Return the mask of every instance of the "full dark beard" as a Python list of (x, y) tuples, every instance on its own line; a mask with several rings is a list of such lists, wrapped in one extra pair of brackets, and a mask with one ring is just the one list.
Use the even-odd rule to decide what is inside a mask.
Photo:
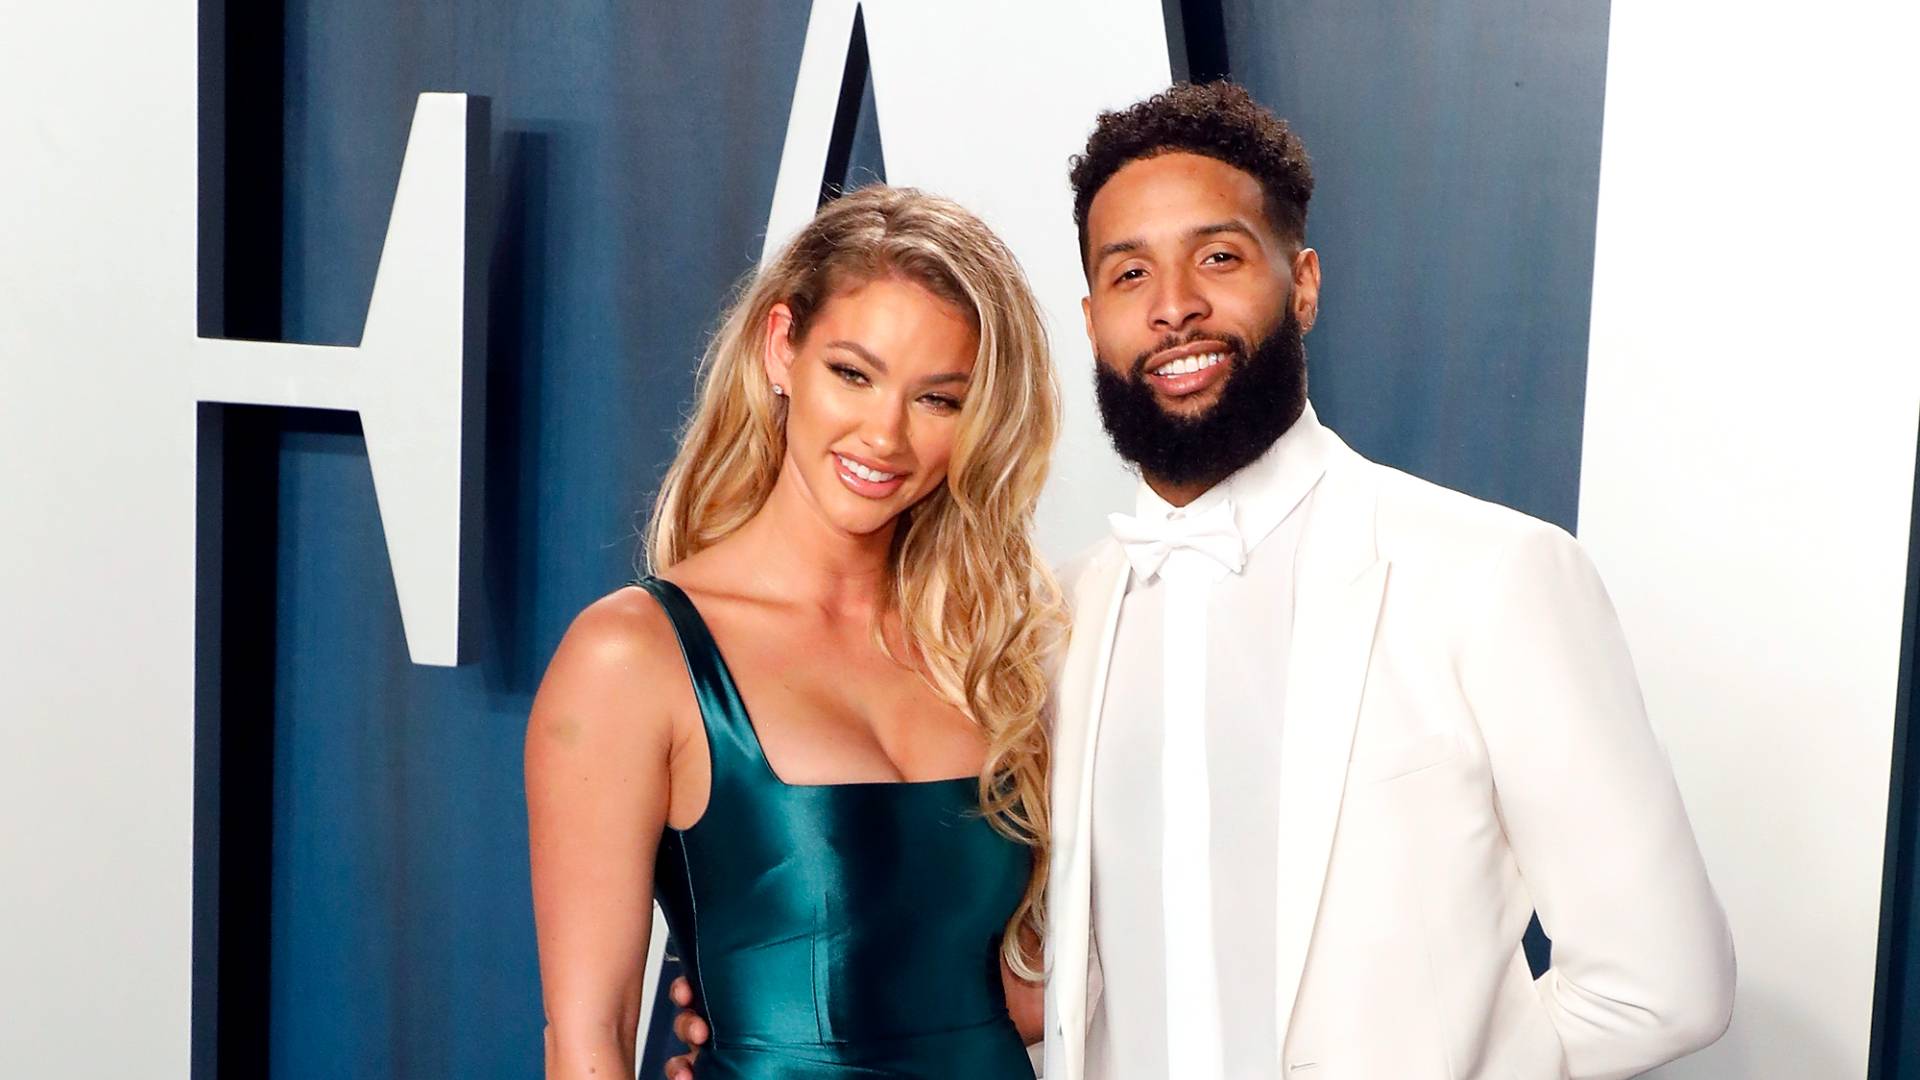
[(1306, 402), (1307, 366), (1301, 327), (1289, 309), (1279, 327), (1250, 351), (1238, 337), (1195, 332), (1188, 340), (1220, 340), (1229, 346), (1231, 369), (1215, 403), (1197, 416), (1173, 415), (1162, 409), (1147, 381), (1144, 366), (1151, 356), (1186, 342), (1169, 339), (1134, 360), (1128, 375), (1120, 375), (1096, 359), (1096, 394), (1103, 421), (1116, 451), (1151, 479), (1182, 486), (1217, 483), (1260, 457), (1301, 416)]

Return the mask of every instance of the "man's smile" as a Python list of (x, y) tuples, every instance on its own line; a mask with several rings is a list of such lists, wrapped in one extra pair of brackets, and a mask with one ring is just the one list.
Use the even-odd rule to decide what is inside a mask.
[(1205, 340), (1156, 353), (1143, 367), (1148, 384), (1160, 395), (1173, 398), (1182, 398), (1197, 394), (1221, 383), (1231, 370), (1234, 349), (1221, 341)]

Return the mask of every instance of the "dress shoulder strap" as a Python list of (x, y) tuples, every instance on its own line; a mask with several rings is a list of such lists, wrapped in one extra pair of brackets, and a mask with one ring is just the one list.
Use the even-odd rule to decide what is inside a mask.
[[(706, 732), (716, 789), (724, 776), (733, 779), (773, 777), (736, 684), (706, 622), (685, 592), (673, 583), (651, 575), (632, 582), (652, 595), (666, 613), (676, 634)], [(745, 769), (728, 767), (737, 762), (746, 764)]]

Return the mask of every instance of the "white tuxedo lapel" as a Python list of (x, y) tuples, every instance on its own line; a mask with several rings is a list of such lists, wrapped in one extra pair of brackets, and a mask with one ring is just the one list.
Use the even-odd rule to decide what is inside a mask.
[(1316, 490), (1296, 561), (1295, 611), (1287, 673), (1280, 756), (1278, 882), (1276, 910), (1276, 1028), (1282, 1053), (1316, 920), (1342, 799), (1360, 704), (1389, 566), (1377, 558), (1374, 532), (1375, 493), (1367, 464), (1329, 432), (1323, 436), (1333, 442), (1329, 468)]
[(1073, 626), (1055, 697), (1052, 803), (1054, 881), (1049, 889), (1046, 1060), (1044, 1075), (1051, 1080), (1079, 1080), (1083, 1074), (1087, 1017), (1087, 980), (1091, 942), (1091, 849), (1092, 773), (1100, 718), (1121, 605), (1129, 575), (1128, 564), (1117, 542), (1102, 543), (1084, 569), (1070, 583)]

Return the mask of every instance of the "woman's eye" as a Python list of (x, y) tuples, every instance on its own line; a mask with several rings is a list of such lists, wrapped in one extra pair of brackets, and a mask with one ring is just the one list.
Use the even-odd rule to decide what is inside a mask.
[(845, 382), (854, 385), (865, 385), (868, 381), (866, 375), (857, 369), (846, 365), (838, 364), (830, 364), (830, 369)]
[(954, 398), (943, 395), (929, 395), (921, 399), (941, 412), (951, 412), (958, 411), (963, 403)]

